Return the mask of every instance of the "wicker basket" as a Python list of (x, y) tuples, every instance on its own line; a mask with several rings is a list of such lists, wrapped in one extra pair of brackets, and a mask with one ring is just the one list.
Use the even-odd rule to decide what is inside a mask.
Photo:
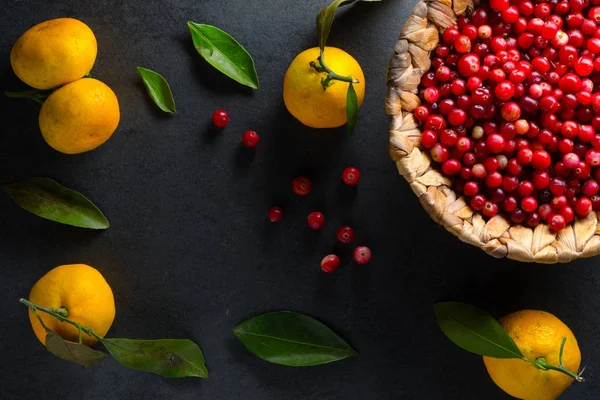
[(389, 150), (399, 172), (407, 181), (425, 209), (434, 220), (463, 241), (478, 247), (496, 258), (507, 257), (518, 261), (544, 263), (568, 262), (578, 258), (590, 257), (600, 253), (600, 232), (597, 213), (591, 212), (586, 218), (578, 219), (557, 234), (551, 232), (546, 224), (540, 224), (534, 229), (520, 225), (513, 225), (500, 214), (486, 221), (479, 212), (474, 212), (463, 197), (459, 197), (451, 188), (451, 180), (433, 168), (428, 152), (420, 148), (421, 133), (412, 112), (421, 102), (416, 94), (422, 75), (430, 69), (430, 53), (438, 45), (440, 32), (456, 23), (456, 16), (472, 13), (477, 4), (478, 0), (422, 0), (416, 5), (403, 28), (388, 67), (386, 110), (389, 117)]

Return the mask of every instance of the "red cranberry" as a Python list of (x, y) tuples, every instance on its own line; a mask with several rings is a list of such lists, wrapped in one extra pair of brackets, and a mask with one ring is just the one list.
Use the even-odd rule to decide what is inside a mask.
[(549, 227), (551, 231), (556, 232), (560, 231), (565, 228), (566, 224), (565, 218), (561, 215), (559, 214), (555, 214), (549, 219), (548, 224)]
[(355, 262), (358, 264), (366, 264), (370, 262), (372, 254), (371, 251), (368, 247), (364, 246), (358, 246), (360, 247), (356, 247), (353, 254)]
[(342, 243), (344, 244), (348, 244), (354, 241), (355, 235), (353, 228), (349, 226), (343, 226), (338, 229), (338, 230), (336, 234), (337, 240)]
[(600, 188), (599, 184), (594, 180), (590, 179), (586, 181), (585, 181), (582, 187), (582, 194), (588, 197), (591, 197), (596, 195), (600, 189)]
[(270, 209), (268, 213), (268, 217), (271, 222), (278, 222), (282, 219), (283, 215), (283, 210), (279, 207), (275, 206)]
[(301, 176), (294, 179), (292, 184), (292, 188), (294, 193), (299, 196), (304, 196), (310, 193), (312, 187), (311, 182), (308, 178), (304, 177)]
[(476, 194), (471, 198), (470, 203), (469, 202), (471, 208), (476, 211), (482, 210), (487, 201), (485, 197), (484, 196), (480, 194)]
[(321, 267), (322, 271), (328, 273), (332, 273), (336, 270), (337, 270), (340, 265), (340, 260), (338, 256), (334, 254), (331, 254), (324, 257), (321, 262)]
[(360, 172), (357, 168), (353, 167), (349, 167), (345, 169), (344, 170), (342, 174), (342, 181), (347, 185), (352, 186), (358, 184), (358, 183), (360, 179)]
[(592, 202), (589, 198), (585, 197), (582, 197), (578, 199), (576, 204), (574, 208), (576, 213), (578, 216), (585, 217), (591, 212), (592, 208)]
[(259, 142), (260, 138), (258, 134), (254, 131), (247, 131), (243, 134), (242, 139), (242, 143), (244, 147), (249, 148), (255, 148)]
[(526, 217), (526, 213), (522, 210), (518, 208), (511, 213), (511, 221), (516, 224), (519, 224), (525, 221)]
[(325, 218), (323, 214), (320, 212), (311, 212), (307, 218), (308, 224), (311, 229), (318, 230), (322, 228), (325, 222)]
[(229, 116), (227, 112), (225, 110), (219, 109), (214, 112), (212, 116), (212, 122), (214, 126), (220, 129), (224, 128), (228, 125), (229, 121)]

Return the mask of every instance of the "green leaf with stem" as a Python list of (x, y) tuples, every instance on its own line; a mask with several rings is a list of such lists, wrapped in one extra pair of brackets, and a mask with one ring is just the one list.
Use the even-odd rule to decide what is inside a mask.
[(468, 304), (456, 302), (435, 303), (434, 309), (438, 325), (445, 335), (457, 345), (466, 350), (479, 355), (500, 358), (523, 358), (523, 354), (511, 338), (497, 321), (490, 315), (484, 311)]
[(443, 302), (434, 304), (434, 310), (438, 325), (445, 335), (458, 346), (470, 352), (483, 356), (498, 358), (513, 358), (525, 361), (542, 370), (552, 370), (560, 372), (579, 382), (583, 382), (582, 371), (576, 374), (564, 367), (562, 359), (566, 338), (563, 338), (560, 349), (558, 366), (550, 365), (543, 357), (534, 360), (526, 358), (513, 340), (497, 321), (487, 312), (468, 304), (457, 302)]
[(172, 92), (168, 83), (164, 77), (155, 71), (138, 66), (137, 69), (140, 75), (149, 95), (156, 105), (163, 111), (167, 113), (176, 113), (175, 102)]
[(92, 229), (105, 229), (109, 228), (109, 222), (100, 210), (88, 199), (80, 193), (62, 186), (52, 179), (41, 177), (34, 177), (22, 181), (6, 184), (3, 189), (19, 206), (28, 211), (43, 218), (56, 222), (73, 226)]
[(199, 54), (209, 63), (214, 67), (232, 79), (244, 85), (255, 89), (259, 89), (259, 81), (253, 59), (243, 46), (230, 35), (216, 27), (204, 24), (199, 24), (188, 20), (188, 27), (190, 31), (194, 45)]
[(128, 368), (154, 373), (169, 378), (194, 377), (207, 378), (208, 374), (203, 354), (197, 344), (187, 339), (135, 340), (131, 339), (106, 338), (101, 340), (102, 343), (116, 360)]
[(243, 322), (233, 330), (234, 335), (254, 354), (263, 360), (273, 363), (288, 366), (299, 367), (312, 366), (329, 363), (354, 356), (357, 354), (348, 344), (324, 324), (308, 316), (288, 311), (282, 311), (264, 314)]
[[(122, 339), (113, 339), (105, 338), (97, 334), (89, 327), (83, 326), (79, 323), (68, 318), (68, 311), (63, 308), (49, 308), (35, 304), (21, 297), (19, 301), (28, 307), (38, 319), (44, 328), (49, 331), (37, 313), (39, 311), (49, 314), (63, 322), (73, 325), (80, 331), (80, 343), (82, 332), (97, 339), (103, 343), (113, 358), (125, 366), (133, 369), (151, 372), (167, 377), (207, 377), (208, 373), (204, 364), (204, 357), (199, 347), (193, 341), (180, 339), (144, 340)], [(74, 352), (78, 352), (75, 357), (79, 357), (82, 353), (79, 343), (67, 342), (54, 344), (50, 350), (58, 356), (69, 361), (78, 362), (72, 359)], [(67, 345), (67, 349), (58, 347)], [(50, 340), (56, 340), (53, 336)]]
[(107, 356), (104, 352), (98, 351), (80, 343), (77, 343), (65, 340), (53, 331), (48, 330), (45, 341), (45, 345), (49, 352), (61, 359), (75, 363), (86, 367), (90, 367), (104, 360)]

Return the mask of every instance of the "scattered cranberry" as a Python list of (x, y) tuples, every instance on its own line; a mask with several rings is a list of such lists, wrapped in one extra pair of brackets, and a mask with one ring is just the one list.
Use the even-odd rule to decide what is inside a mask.
[(307, 219), (309, 227), (315, 230), (318, 230), (322, 228), (324, 224), (325, 220), (325, 219), (324, 215), (320, 212), (314, 212), (310, 213)]
[(357, 264), (366, 264), (370, 262), (371, 258), (371, 251), (368, 247), (364, 246), (360, 246), (355, 248), (353, 255), (354, 255), (354, 259)]
[(271, 222), (278, 222), (282, 219), (283, 215), (283, 210), (279, 207), (275, 206), (270, 209), (268, 213), (268, 217)]
[(293, 180), (292, 187), (294, 193), (299, 196), (304, 196), (310, 193), (312, 186), (311, 182), (308, 178), (304, 177), (298, 177)]
[(242, 143), (244, 147), (249, 148), (255, 148), (259, 142), (260, 139), (258, 134), (254, 131), (247, 131), (243, 134), (242, 139)]
[(338, 256), (334, 254), (331, 254), (324, 257), (321, 262), (321, 267), (322, 271), (328, 273), (332, 273), (336, 270), (337, 270), (340, 264), (340, 260)]
[(337, 240), (342, 243), (344, 244), (348, 244), (354, 241), (355, 235), (353, 228), (349, 226), (343, 226), (338, 229), (338, 230), (336, 234)]
[(342, 181), (346, 184), (351, 186), (354, 185), (358, 184), (358, 183), (360, 179), (360, 172), (357, 168), (353, 167), (349, 167), (345, 169), (344, 170), (342, 174)]
[(214, 126), (220, 129), (224, 128), (228, 125), (229, 121), (229, 116), (227, 112), (225, 110), (219, 109), (214, 112), (212, 116), (212, 122)]

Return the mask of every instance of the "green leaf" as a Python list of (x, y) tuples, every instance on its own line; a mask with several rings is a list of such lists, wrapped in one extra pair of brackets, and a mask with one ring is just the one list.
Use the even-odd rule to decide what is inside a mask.
[(351, 136), (355, 127), (359, 109), (357, 96), (354, 87), (352, 83), (350, 83), (348, 88), (346, 109), (347, 111), (347, 117), (348, 131)]
[(100, 210), (89, 200), (81, 194), (65, 187), (48, 178), (34, 177), (26, 180), (4, 185), (4, 189), (7, 193), (18, 205), (26, 210), (43, 218), (64, 224), (91, 229), (105, 229), (109, 227), (109, 223)]
[(53, 331), (48, 330), (46, 335), (45, 344), (48, 351), (57, 357), (83, 366), (90, 367), (104, 360), (108, 356), (103, 352), (94, 350), (87, 346), (82, 344), (68, 341), (65, 340)]
[(142, 67), (137, 66), (137, 69), (141, 76), (148, 93), (156, 105), (163, 111), (169, 113), (176, 113), (174, 98), (169, 85), (165, 78), (156, 72)]
[(244, 85), (255, 89), (259, 89), (259, 80), (255, 68), (253, 59), (240, 43), (227, 33), (213, 26), (188, 21), (188, 26), (196, 49), (205, 60), (218, 70), (234, 80)]
[(282, 365), (299, 367), (304, 366), (313, 366), (332, 362), (351, 357), (357, 354), (347, 343), (322, 323), (308, 316), (288, 311), (280, 311), (258, 316), (242, 323), (233, 330), (234, 335), (253, 353), (260, 358), (269, 362)]
[(53, 93), (53, 90), (45, 90), (29, 89), (31, 90), (15, 91), (4, 91), (5, 95), (10, 98), (27, 98), (32, 100), (42, 105), (48, 97)]
[(339, 7), (351, 4), (357, 1), (374, 2), (378, 2), (383, 0), (334, 0), (330, 5), (323, 8), (317, 15), (317, 35), (319, 46), (322, 51), (326, 44), (331, 28), (335, 14), (335, 13)]
[(444, 302), (433, 305), (438, 325), (445, 335), (458, 346), (468, 351), (479, 355), (500, 358), (525, 358), (520, 350), (512, 339), (492, 316), (482, 310), (468, 304), (457, 302)]
[(195, 342), (185, 339), (174, 339), (144, 340), (105, 338), (102, 342), (114, 358), (123, 365), (129, 368), (153, 373), (170, 378), (193, 377), (207, 378), (208, 374), (203, 353)]

